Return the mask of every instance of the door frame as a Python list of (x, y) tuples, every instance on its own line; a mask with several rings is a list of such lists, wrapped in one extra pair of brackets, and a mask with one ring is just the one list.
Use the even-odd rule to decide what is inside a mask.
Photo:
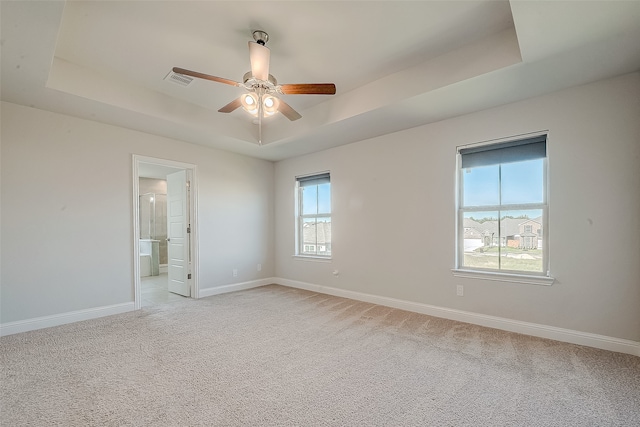
[(191, 282), (191, 298), (199, 299), (199, 246), (198, 241), (199, 231), (197, 213), (198, 213), (197, 204), (198, 191), (197, 178), (197, 165), (175, 161), (133, 154), (132, 157), (132, 181), (133, 187), (132, 208), (132, 224), (133, 233), (132, 237), (133, 249), (133, 272), (134, 294), (134, 309), (140, 309), (142, 305), (141, 290), (139, 244), (140, 229), (139, 218), (139, 192), (140, 164), (144, 163), (186, 170), (190, 182), (189, 214), (191, 231), (190, 236), (191, 261), (189, 271), (192, 275)]

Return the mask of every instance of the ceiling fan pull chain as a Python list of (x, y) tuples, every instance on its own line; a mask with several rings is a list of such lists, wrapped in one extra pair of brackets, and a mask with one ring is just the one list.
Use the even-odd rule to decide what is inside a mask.
[(262, 124), (263, 110), (264, 90), (260, 90), (259, 93), (259, 105), (258, 109), (259, 131), (258, 145), (262, 146)]

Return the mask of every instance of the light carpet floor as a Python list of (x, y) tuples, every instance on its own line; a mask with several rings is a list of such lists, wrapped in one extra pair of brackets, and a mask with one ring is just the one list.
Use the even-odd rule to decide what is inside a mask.
[(638, 357), (530, 337), (321, 294), (273, 285), (245, 291), (147, 308), (134, 312), (0, 338), (1, 386), (1, 426), (469, 426), (640, 426), (640, 361)]

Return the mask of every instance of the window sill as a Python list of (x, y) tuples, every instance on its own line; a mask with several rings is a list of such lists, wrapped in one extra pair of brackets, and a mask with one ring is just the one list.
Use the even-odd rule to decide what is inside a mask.
[(549, 276), (540, 276), (505, 273), (490, 272), (474, 270), (470, 270), (452, 269), (453, 276), (460, 277), (487, 280), (508, 282), (549, 286), (553, 284), (555, 279)]
[(304, 261), (321, 262), (326, 262), (328, 263), (332, 261), (332, 258), (328, 257), (324, 257), (308, 255), (292, 255), (293, 259), (298, 260)]

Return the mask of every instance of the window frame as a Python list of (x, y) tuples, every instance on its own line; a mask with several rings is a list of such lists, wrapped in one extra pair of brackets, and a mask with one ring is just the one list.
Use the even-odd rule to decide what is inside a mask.
[[(548, 223), (549, 211), (548, 164), (549, 160), (548, 151), (542, 159), (543, 163), (542, 179), (543, 191), (543, 200), (539, 203), (527, 203), (472, 206), (467, 207), (463, 206), (464, 198), (464, 170), (462, 166), (462, 159), (461, 150), (470, 147), (485, 147), (513, 143), (530, 139), (539, 139), (544, 138), (546, 146), (548, 146), (548, 132), (543, 132), (511, 138), (466, 145), (457, 147), (456, 166), (456, 225), (455, 266), (452, 270), (454, 276), (531, 284), (550, 285), (555, 281), (550, 272), (549, 246), (549, 228)], [(464, 256), (464, 214), (470, 212), (498, 211), (498, 227), (500, 227), (500, 212), (508, 211), (529, 210), (541, 210), (542, 239), (543, 271), (539, 272), (520, 270), (490, 269), (467, 267), (463, 266)], [(499, 235), (499, 243), (507, 236)], [(509, 162), (497, 162), (501, 165)], [(498, 181), (499, 186), (501, 177), (499, 174)]]
[(329, 196), (331, 209), (329, 213), (321, 213), (317, 212), (313, 214), (303, 214), (303, 202), (302, 191), (303, 187), (299, 182), (316, 178), (327, 178), (330, 185), (331, 183), (331, 175), (330, 171), (326, 171), (311, 174), (295, 176), (295, 215), (296, 219), (295, 232), (295, 249), (294, 254), (295, 258), (322, 260), (331, 260), (333, 251), (332, 242), (322, 244), (322, 246), (330, 246), (331, 250), (329, 255), (318, 254), (317, 250), (319, 246), (317, 239), (313, 246), (317, 249), (315, 254), (305, 253), (304, 246), (310, 246), (311, 242), (306, 244), (303, 240), (304, 233), (303, 228), (304, 220), (310, 218), (315, 218), (317, 224), (317, 220), (321, 218), (329, 219), (331, 223), (333, 206), (332, 195), (332, 186), (330, 186), (330, 192)]

